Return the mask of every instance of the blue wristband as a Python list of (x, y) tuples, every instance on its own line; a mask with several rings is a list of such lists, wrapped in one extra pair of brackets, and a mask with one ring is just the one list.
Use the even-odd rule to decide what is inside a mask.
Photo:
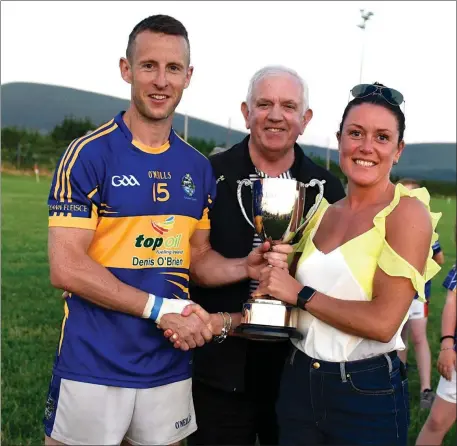
[(160, 310), (163, 302), (163, 298), (158, 296), (155, 296), (155, 298), (154, 305), (151, 311), (149, 318), (155, 321), (156, 321), (159, 315)]

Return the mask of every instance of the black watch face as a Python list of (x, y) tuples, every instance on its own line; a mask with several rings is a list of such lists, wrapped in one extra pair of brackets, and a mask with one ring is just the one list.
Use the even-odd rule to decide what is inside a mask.
[(307, 302), (314, 293), (316, 291), (312, 288), (306, 286), (300, 291), (299, 296)]

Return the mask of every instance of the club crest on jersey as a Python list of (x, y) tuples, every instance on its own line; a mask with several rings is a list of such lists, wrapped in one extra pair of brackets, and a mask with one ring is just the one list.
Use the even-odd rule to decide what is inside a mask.
[(195, 190), (195, 185), (192, 178), (190, 174), (185, 174), (187, 175), (184, 175), (181, 181), (181, 185), (186, 194), (190, 197), (194, 196)]
[(151, 224), (154, 231), (161, 235), (162, 235), (168, 232), (173, 228), (175, 220), (174, 216), (167, 217), (164, 221), (160, 222), (151, 221)]

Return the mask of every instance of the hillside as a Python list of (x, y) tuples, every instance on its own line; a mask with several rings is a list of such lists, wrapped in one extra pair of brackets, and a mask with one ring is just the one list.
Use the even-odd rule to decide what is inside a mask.
[[(120, 98), (64, 87), (43, 84), (25, 83), (8, 83), (1, 86), (1, 127), (14, 126), (37, 130), (43, 132), (49, 132), (66, 116), (71, 116), (82, 119), (88, 117), (94, 124), (99, 125), (109, 120), (121, 110), (127, 110), (129, 101)], [(216, 144), (225, 146), (227, 139), (227, 128), (194, 118), (188, 117), (188, 133), (194, 137), (203, 138), (207, 140), (214, 140)], [(184, 133), (184, 115), (175, 114), (173, 125), (178, 132)], [(229, 137), (229, 144), (233, 145), (247, 134), (231, 130)]]
[[(397, 176), (428, 180), (433, 180), (451, 182), (456, 182), (456, 144), (448, 143), (424, 143), (420, 144), (407, 144), (398, 165), (394, 166), (392, 173)], [(307, 154), (312, 153), (317, 156), (324, 159), (326, 158), (326, 149), (321, 147), (311, 146), (305, 146), (304, 149)], [(330, 160), (338, 162), (338, 151), (330, 151)]]
[[(98, 125), (108, 120), (120, 111), (128, 107), (128, 101), (120, 98), (64, 87), (43, 84), (25, 83), (8, 83), (1, 86), (1, 123), (2, 127), (14, 126), (48, 132), (66, 116), (73, 116), (77, 118), (90, 118), (92, 122)], [(408, 144), (399, 164), (394, 168), (393, 173), (400, 176), (410, 176), (419, 179), (427, 179), (456, 182), (456, 143), (426, 143), (424, 144)], [(215, 141), (217, 146), (225, 146), (228, 137), (228, 144), (232, 145), (241, 140), (246, 134), (242, 132), (231, 130), (228, 136), (227, 128), (198, 119), (189, 117), (188, 122), (188, 131), (191, 136)], [(305, 153), (314, 155), (326, 159), (326, 148), (314, 146), (303, 146)], [(173, 124), (175, 129), (180, 133), (184, 133), (184, 116), (176, 113)], [(331, 151), (331, 160), (338, 162), (338, 155), (337, 151)]]

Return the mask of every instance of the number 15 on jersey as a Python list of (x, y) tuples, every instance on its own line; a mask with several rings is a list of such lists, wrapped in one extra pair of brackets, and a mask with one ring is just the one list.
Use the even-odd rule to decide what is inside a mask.
[(153, 183), (152, 186), (152, 193), (153, 201), (155, 202), (159, 201), (160, 202), (165, 202), (169, 200), (170, 196), (169, 192), (167, 188), (167, 183), (160, 182), (158, 183)]

